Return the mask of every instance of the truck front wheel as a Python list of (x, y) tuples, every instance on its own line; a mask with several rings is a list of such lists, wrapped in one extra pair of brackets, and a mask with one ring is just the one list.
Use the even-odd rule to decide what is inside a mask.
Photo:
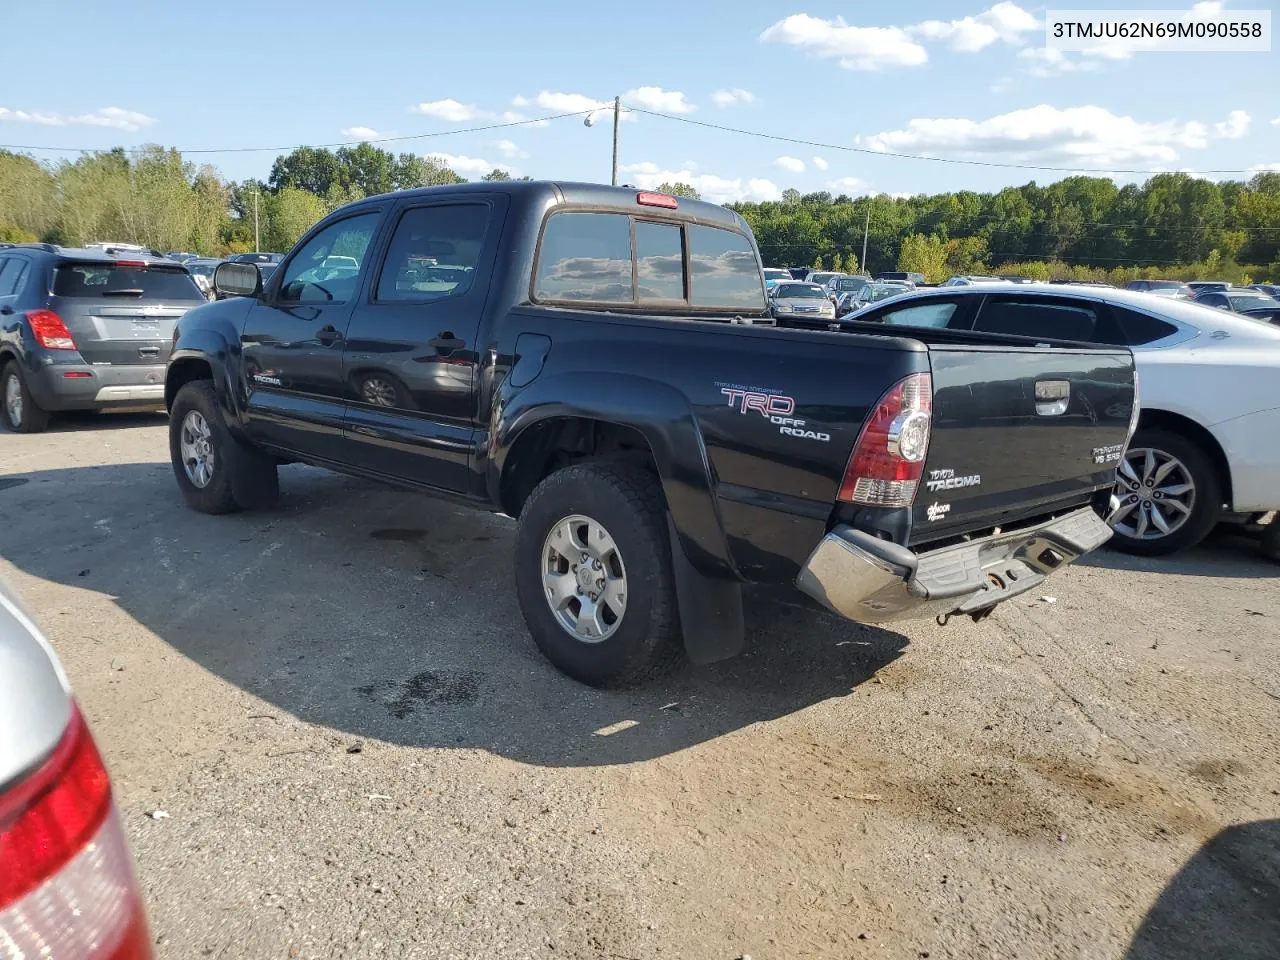
[(251, 506), (269, 506), (278, 496), (278, 476), (274, 460), (236, 441), (226, 428), (211, 380), (201, 379), (188, 382), (178, 391), (170, 410), (170, 448), (173, 470), (183, 497), (192, 508), (206, 514), (223, 514)]
[(541, 651), (560, 671), (590, 686), (609, 688), (631, 686), (667, 671), (679, 661), (683, 653), (662, 491), (658, 479), (641, 467), (621, 463), (589, 462), (569, 466), (546, 477), (533, 491), (521, 511), (515, 551), (515, 575), (518, 598), (530, 632)]

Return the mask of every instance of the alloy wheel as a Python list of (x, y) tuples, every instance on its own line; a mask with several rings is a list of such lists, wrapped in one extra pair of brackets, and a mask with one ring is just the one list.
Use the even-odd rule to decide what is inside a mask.
[(207, 421), (199, 410), (190, 410), (183, 419), (180, 435), (180, 448), (183, 467), (187, 477), (195, 487), (202, 489), (208, 486), (213, 477), (215, 465), (215, 457), (211, 430)]
[(21, 425), (23, 416), (23, 402), (21, 382), (17, 374), (12, 372), (5, 378), (4, 397), (6, 414), (12, 427), (17, 428)]
[(571, 515), (555, 524), (545, 539), (542, 552), (542, 574), (545, 597), (557, 621), (566, 632), (583, 642), (600, 643), (616, 632), (624, 616), (627, 597), (626, 571), (618, 547), (606, 529), (595, 520), (581, 515)]
[(1136, 540), (1154, 540), (1169, 536), (1184, 526), (1191, 517), (1196, 501), (1196, 488), (1191, 473), (1182, 461), (1164, 451), (1152, 448), (1136, 448), (1128, 451), (1118, 467), (1115, 493), (1119, 503), (1107, 520), (1116, 532)]

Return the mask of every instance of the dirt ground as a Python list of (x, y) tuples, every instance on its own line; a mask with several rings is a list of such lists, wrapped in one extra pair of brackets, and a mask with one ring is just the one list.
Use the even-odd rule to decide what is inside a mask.
[(1280, 945), (1280, 571), (1244, 542), (1224, 537), (1175, 560), (1139, 561), (1104, 552), (1050, 580), (1043, 593), (1008, 603), (986, 622), (912, 623), (891, 631), (853, 626), (774, 594), (749, 596), (749, 654), (627, 693), (594, 692), (558, 675), (533, 648), (514, 601), (510, 573), (512, 522), (300, 466), (283, 468), (280, 509), (212, 519), (184, 507), (169, 468), (164, 421), (155, 415), (74, 420), (43, 436), (0, 435), (0, 576), (17, 589), (54, 641), (111, 767), (161, 957), (792, 958), (1277, 958)]

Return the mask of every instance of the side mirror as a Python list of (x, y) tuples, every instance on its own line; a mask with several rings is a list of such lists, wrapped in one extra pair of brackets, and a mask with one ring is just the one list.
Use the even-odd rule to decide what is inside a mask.
[(262, 293), (263, 282), (260, 271), (256, 263), (226, 262), (218, 265), (214, 272), (213, 285), (218, 297), (257, 297)]

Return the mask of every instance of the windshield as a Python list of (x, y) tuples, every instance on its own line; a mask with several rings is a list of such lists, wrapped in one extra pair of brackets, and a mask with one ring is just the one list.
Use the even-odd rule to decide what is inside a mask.
[(884, 284), (876, 283), (868, 285), (862, 292), (859, 298), (867, 302), (874, 302), (906, 292), (907, 287), (897, 284)]
[(837, 275), (835, 272), (813, 272), (806, 278), (809, 283), (824, 284)]
[(775, 268), (764, 268), (763, 273), (766, 280), (780, 280), (785, 281), (793, 279), (787, 270)]
[(854, 277), (852, 278), (842, 278), (835, 281), (834, 288), (840, 291), (851, 291), (858, 290), (869, 282), (864, 278)]
[(164, 267), (156, 265), (136, 266), (114, 263), (65, 265), (56, 267), (53, 294), (60, 297), (93, 298), (147, 299), (176, 301), (205, 299), (187, 271), (181, 266)]
[(825, 299), (826, 295), (822, 288), (811, 284), (790, 283), (779, 285), (776, 289), (778, 299)]
[(199, 275), (211, 278), (216, 268), (221, 261), (188, 261), (186, 265), (189, 272), (195, 275)]
[(1233, 310), (1237, 311), (1280, 307), (1280, 300), (1270, 297), (1259, 295), (1227, 295)]

